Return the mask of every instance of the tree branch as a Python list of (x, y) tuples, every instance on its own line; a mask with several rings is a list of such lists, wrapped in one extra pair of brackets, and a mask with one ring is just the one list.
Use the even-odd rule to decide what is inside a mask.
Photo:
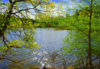
[(21, 11), (25, 11), (37, 8), (35, 6), (34, 8), (30, 8), (22, 9), (16, 12), (12, 13), (13, 14), (20, 13)]
[(12, 3), (12, 0), (9, 0), (10, 3)]
[[(41, 1), (36, 5), (34, 6), (32, 3), (33, 8), (29, 8), (18, 10), (17, 12), (11, 13), (14, 14), (19, 13), (23, 11), (31, 10), (32, 9), (36, 9), (36, 7), (37, 7), (43, 2)], [(14, 1), (17, 2), (21, 2), (19, 1)]]

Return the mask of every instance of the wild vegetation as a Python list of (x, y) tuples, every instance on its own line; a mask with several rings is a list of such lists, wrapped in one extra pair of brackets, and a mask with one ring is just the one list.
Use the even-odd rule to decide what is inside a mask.
[[(81, 0), (74, 1), (76, 0), (70, 0), (78, 4), (76, 8), (70, 9), (70, 8), (65, 11), (61, 11), (64, 10), (63, 5), (63, 0), (62, 0), (60, 4), (56, 4), (56, 3), (50, 0), (11, 0), (7, 1), (3, 0), (0, 0), (0, 66), (5, 59), (12, 62), (9, 66), (14, 64), (18, 65), (15, 68), (19, 66), (20, 67), (16, 69), (22, 69), (23, 66), (24, 68), (25, 69), (34, 69), (33, 65), (38, 65), (35, 67), (39, 67), (41, 66), (41, 62), (44, 62), (44, 66), (48, 64), (51, 64), (51, 68), (54, 69), (61, 68), (66, 69), (78, 69), (76, 68), (83, 69), (99, 69), (100, 67), (100, 23), (100, 1), (98, 0)], [(64, 38), (63, 43), (63, 48), (62, 46), (61, 50), (52, 52), (53, 53), (47, 52), (43, 52), (42, 55), (38, 55), (40, 54), (40, 48), (41, 48), (37, 42), (35, 35), (36, 31), (34, 30), (37, 28), (53, 28), (56, 30), (69, 30), (68, 35)], [(14, 33), (14, 38), (17, 37), (16, 39), (9, 39), (9, 35), (13, 37), (12, 33)], [(30, 62), (25, 60), (30, 59), (30, 61), (34, 61), (32, 63), (28, 64), (27, 63)], [(23, 61), (27, 61), (26, 62), (27, 66), (24, 66)], [(35, 56), (36, 60), (31, 59)], [(55, 12), (55, 8), (57, 9), (58, 12)], [(17, 58), (17, 56), (19, 57), (21, 58)], [(82, 4), (83, 2), (83, 5), (79, 5)], [(45, 59), (49, 58), (48, 59), (48, 60)], [(72, 10), (73, 12), (70, 11)], [(18, 56), (21, 55), (23, 56)], [(7, 67), (3, 68), (4, 69)]]

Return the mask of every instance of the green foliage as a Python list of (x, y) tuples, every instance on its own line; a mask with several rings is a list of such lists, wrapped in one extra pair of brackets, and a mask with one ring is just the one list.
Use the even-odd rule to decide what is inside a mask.
[[(70, 29), (70, 31), (69, 33), (64, 40), (63, 52), (60, 53), (68, 56), (69, 54), (77, 56), (78, 58), (82, 58), (86, 59), (86, 58), (88, 54), (88, 37), (89, 27), (89, 23), (90, 17), (89, 19), (90, 13), (90, 9), (89, 5), (87, 5), (84, 7), (79, 6), (79, 9), (73, 8), (73, 10), (76, 10), (74, 14), (73, 12), (73, 15), (66, 13), (66, 17), (59, 14), (59, 16), (54, 16), (52, 12), (55, 8), (57, 5), (53, 2), (49, 0), (44, 0), (40, 5), (41, 0), (24, 0), (26, 1), (16, 3), (13, 8), (14, 12), (16, 12), (20, 10), (20, 9), (24, 9), (27, 8), (28, 3), (30, 5), (31, 3), (34, 7), (35, 6), (39, 4), (39, 6), (41, 9), (45, 9), (45, 14), (41, 12), (42, 13), (36, 13), (35, 20), (35, 22), (32, 22), (32, 19), (29, 18), (31, 17), (27, 15), (27, 17), (23, 15), (30, 12), (28, 9), (24, 11), (27, 13), (25, 13), (20, 11), (18, 14), (20, 16), (20, 13), (22, 17), (15, 16), (12, 15), (9, 21), (4, 14), (4, 13), (7, 14), (7, 13), (10, 9), (9, 10), (10, 3), (7, 4), (3, 3), (1, 4), (0, 2), (0, 6), (4, 7), (3, 6), (5, 5), (8, 6), (8, 10), (0, 14), (0, 30), (2, 30), (5, 24), (5, 23), (9, 23), (6, 29), (10, 29), (12, 31), (7, 31), (5, 35), (6, 37), (6, 34), (9, 34), (9, 32), (20, 32), (20, 34), (17, 34), (17, 38), (18, 36), (19, 40), (14, 40), (10, 41), (10, 40), (7, 41), (7, 45), (3, 46), (0, 46), (0, 52), (4, 52), (8, 49), (13, 50), (15, 50), (12, 48), (30, 49), (31, 52), (40, 48), (37, 43), (35, 37), (35, 33), (34, 28), (37, 27), (51, 27), (63, 29)], [(92, 10), (93, 8), (92, 25), (92, 31), (91, 35), (92, 39), (91, 38), (92, 50), (92, 56), (100, 56), (100, 31), (99, 33), (100, 27), (100, 5), (98, 4), (96, 4), (98, 2), (95, 2), (95, 6), (94, 4)], [(59, 9), (61, 10), (63, 9), (61, 5), (59, 5), (58, 11)], [(35, 11), (39, 11), (39, 12), (41, 11), (36, 8)], [(1, 41), (0, 43), (3, 44), (5, 43)], [(81, 0), (80, 2), (84, 1), (85, 3), (85, 0)], [(14, 51), (12, 52), (15, 53)], [(87, 0), (89, 1), (91, 0)]]
[(21, 48), (22, 46), (23, 44), (24, 46), (24, 42), (20, 40), (15, 40), (11, 41), (8, 45), (9, 45), (9, 47)]
[[(42, 8), (42, 9), (44, 8), (48, 11), (52, 9), (53, 8), (55, 8), (56, 4), (53, 2), (49, 0), (17, 0), (19, 1), (15, 0), (17, 1), (14, 0), (11, 2), (4, 3), (3, 0), (0, 0), (0, 9), (4, 9), (0, 11), (0, 35), (2, 32), (4, 36), (5, 34), (6, 38), (2, 38), (0, 39), (1, 41), (0, 43), (6, 46), (0, 46), (0, 51), (6, 50), (6, 47), (9, 51), (10, 50), (14, 48), (20, 48), (24, 49), (22, 48), (30, 49), (31, 53), (34, 49), (35, 50), (39, 49), (38, 43), (36, 42), (34, 34), (35, 34), (34, 31), (35, 33), (34, 28), (34, 26), (37, 26), (35, 25), (33, 25), (33, 21), (34, 20), (30, 19), (30, 16), (25, 14), (27, 13), (29, 14), (30, 12), (30, 5), (34, 8), (31, 8), (32, 9), (35, 11), (39, 10), (35, 8), (38, 6)], [(16, 33), (16, 34), (19, 39), (20, 40), (8, 40), (7, 37), (8, 33), (10, 36), (10, 32), (18, 32), (21, 34)], [(6, 7), (6, 11), (5, 9), (4, 7)]]
[(72, 31), (73, 32), (69, 32), (68, 36), (66, 36), (66, 38), (64, 40), (64, 48), (63, 48), (66, 53), (78, 56), (82, 57), (86, 57), (85, 56), (87, 53), (87, 47), (88, 43), (86, 35), (85, 36), (82, 32)]
[[(88, 54), (89, 50), (88, 51), (89, 47), (88, 49), (89, 41), (88, 43), (89, 37), (88, 39), (89, 34), (88, 36), (89, 29), (90, 13), (89, 9), (90, 9), (88, 5), (87, 7), (83, 8), (80, 10), (76, 10), (76, 13), (71, 17), (74, 17), (74, 22), (70, 22), (69, 26), (72, 30), (72, 32), (69, 32), (69, 33), (64, 40), (64, 44), (63, 49), (66, 54), (69, 54), (74, 55), (78, 57), (78, 59), (87, 59)], [(100, 27), (99, 19), (100, 21), (100, 16), (98, 12), (100, 12), (99, 8), (98, 10), (99, 5), (94, 5), (92, 9), (93, 9), (93, 13), (91, 27), (91, 31), (92, 29), (91, 34), (91, 46), (92, 50), (91, 48), (92, 57), (99, 57), (100, 55), (99, 53), (100, 51), (99, 52), (100, 46), (100, 35), (99, 37), (100, 33), (100, 29), (99, 25)]]
[(0, 54), (2, 52), (3, 53), (6, 49), (7, 51), (7, 47), (3, 46), (0, 46)]
[(26, 34), (21, 38), (24, 40), (25, 48), (29, 48), (34, 50), (35, 49), (39, 49), (38, 42), (37, 44), (35, 37), (33, 28), (32, 30), (28, 29), (26, 32), (26, 29), (24, 33)]

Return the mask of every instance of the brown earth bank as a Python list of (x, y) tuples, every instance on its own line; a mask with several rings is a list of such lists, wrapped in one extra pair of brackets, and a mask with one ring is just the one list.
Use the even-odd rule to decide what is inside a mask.
[[(9, 66), (9, 69), (44, 69), (39, 66), (28, 66), (26, 67), (22, 65), (13, 65)], [(65, 68), (63, 66), (61, 67), (54, 67), (56, 68), (52, 67), (48, 67), (47, 69), (81, 69), (83, 68), (78, 68), (77, 66), (77, 68), (70, 66), (68, 66)], [(95, 69), (100, 69), (100, 65), (99, 67), (98, 65), (93, 68)], [(86, 67), (85, 69), (87, 69)]]

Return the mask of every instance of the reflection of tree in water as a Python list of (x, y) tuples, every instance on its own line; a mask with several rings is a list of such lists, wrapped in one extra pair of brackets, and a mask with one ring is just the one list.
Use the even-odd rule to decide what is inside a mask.
[(43, 66), (43, 69), (47, 69), (46, 66)]
[[(70, 58), (73, 56), (69, 57), (64, 56), (58, 51), (51, 52), (43, 51), (42, 53), (41, 51), (41, 56), (43, 57), (38, 57), (38, 59), (39, 59), (42, 66), (45, 66), (48, 68), (54, 68), (52, 69), (61, 68), (67, 68), (65, 67), (69, 64), (66, 63), (70, 63), (70, 66), (74, 61), (72, 63), (72, 59), (74, 58)], [(42, 68), (43, 68), (44, 67), (42, 67)]]
[[(31, 29), (26, 29), (23, 31), (24, 30), (20, 31), (16, 30), (11, 29), (13, 30), (9, 30), (8, 29), (9, 33), (6, 33), (4, 37), (5, 38), (1, 38), (5, 41), (2, 41), (1, 39), (1, 44), (6, 46), (4, 47), (6, 48), (2, 48), (2, 50), (0, 50), (0, 60), (1, 58), (0, 63), (0, 64), (7, 63), (5, 65), (1, 66), (0, 67), (0, 68), (4, 68), (2, 67), (6, 68), (10, 66), (14, 65), (17, 66), (15, 65), (19, 66), (23, 66), (27, 68), (29, 64), (30, 66), (30, 63), (32, 67), (32, 63), (34, 66), (34, 63), (39, 65), (39, 63), (35, 61), (33, 61), (34, 55), (31, 53), (38, 49), (38, 45), (34, 37), (34, 29), (30, 30)], [(3, 39), (7, 39), (7, 41), (6, 41)], [(2, 62), (3, 59), (5, 61)], [(6, 42), (4, 43), (2, 42)], [(6, 43), (6, 45), (4, 44)], [(1, 45), (0, 47), (2, 47)], [(6, 47), (7, 45), (7, 49)], [(8, 60), (8, 64), (7, 62)]]
[[(12, 40), (18, 39), (16, 40), (20, 40), (21, 38), (21, 41), (23, 36), (26, 42), (27, 41), (26, 43), (30, 43), (31, 41), (35, 42), (35, 39), (30, 38), (33, 37), (31, 35), (35, 36), (34, 35), (34, 31), (33, 33), (31, 32), (30, 34), (27, 32), (30, 32), (32, 30), (28, 30), (28, 31), (26, 29), (25, 34), (23, 30), (19, 32), (20, 31), (12, 30), (7, 34), (9, 40), (13, 41), (10, 44), (12, 48), (8, 51), (6, 56), (8, 56), (4, 59), (7, 59), (9, 61), (9, 65), (8, 64), (5, 60), (5, 64), (6, 63), (4, 67), (9, 67), (7, 66), (11, 67), (9, 66), (13, 67), (19, 66), (20, 68), (20, 66), (23, 67), (27, 68), (28, 67), (35, 67), (37, 65), (41, 67), (41, 64), (43, 67), (44, 64), (48, 64), (46, 66), (52, 67), (52, 63), (55, 61), (50, 62), (52, 61), (49, 61), (54, 59), (51, 57), (54, 57), (52, 56), (56, 57), (56, 53), (52, 52), (53, 53), (50, 53), (46, 51), (40, 51), (40, 50), (35, 52), (35, 51), (30, 48), (30, 46), (31, 45), (25, 44), (27, 45), (25, 49), (25, 47), (23, 44), (23, 46), (19, 48), (20, 47), (17, 47), (18, 46), (16, 41), (14, 41)], [(16, 45), (17, 48), (12, 47), (14, 43), (14, 46), (16, 43)], [(55, 59), (57, 58), (53, 58)], [(54, 64), (53, 66), (55, 66)]]
[[(3, 69), (3, 67), (6, 68), (11, 67), (9, 68), (18, 67), (23, 67), (25, 69), (30, 68), (36, 66), (40, 66), (40, 64), (37, 60), (33, 60), (34, 57), (35, 56), (26, 52), (25, 53), (21, 53), (18, 51), (16, 51), (17, 53), (11, 54), (6, 57), (6, 59), (1, 61), (0, 64), (4, 64), (4, 66), (2, 66)], [(19, 52), (20, 53), (18, 53), (18, 52)], [(1, 67), (0, 67), (0, 68), (1, 68)]]

